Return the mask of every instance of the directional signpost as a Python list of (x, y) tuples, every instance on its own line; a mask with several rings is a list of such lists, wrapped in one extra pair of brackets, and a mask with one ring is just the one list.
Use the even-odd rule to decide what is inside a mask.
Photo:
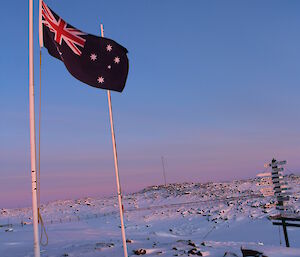
[(266, 197), (271, 196), (275, 196), (277, 200), (276, 209), (279, 210), (280, 214), (275, 216), (271, 216), (270, 219), (275, 220), (272, 225), (278, 225), (283, 227), (284, 237), (285, 237), (286, 247), (289, 247), (289, 243), (287, 230), (287, 226), (300, 227), (300, 224), (288, 222), (285, 221), (300, 222), (300, 217), (294, 217), (288, 216), (288, 211), (289, 209), (288, 202), (290, 198), (288, 189), (289, 190), (291, 189), (284, 180), (283, 171), (285, 170), (282, 166), (288, 163), (285, 161), (278, 161), (273, 158), (271, 162), (264, 165), (265, 168), (271, 167), (272, 171), (270, 172), (260, 173), (256, 175), (261, 179), (256, 185), (261, 187), (260, 192)]
[(286, 187), (287, 183), (283, 181), (283, 172), (284, 168), (280, 166), (287, 164), (286, 163), (288, 162), (284, 161), (278, 161), (274, 159), (273, 158), (271, 162), (269, 165), (272, 169), (271, 175), (274, 188), (273, 186), (274, 193), (277, 199), (277, 205), (276, 209), (280, 210), (279, 211), (282, 216), (288, 209), (288, 208), (287, 204), (289, 200), (289, 196), (286, 190)]

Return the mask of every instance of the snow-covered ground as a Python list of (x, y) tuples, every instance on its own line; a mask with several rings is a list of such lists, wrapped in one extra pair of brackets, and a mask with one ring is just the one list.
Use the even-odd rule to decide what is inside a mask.
[[(129, 256), (136, 256), (134, 251), (140, 249), (146, 250), (145, 256), (210, 256), (214, 257), (229, 256), (242, 256), (241, 247), (263, 252), (267, 256), (282, 257), (295, 256), (300, 257), (300, 228), (288, 228), (291, 247), (286, 249), (282, 230), (277, 226), (273, 226), (268, 216), (278, 213), (273, 205), (274, 199), (270, 197), (263, 197), (256, 184), (258, 179), (250, 179), (223, 183), (193, 183), (173, 184), (166, 186), (153, 186), (136, 193), (124, 196), (125, 221)], [(123, 256), (119, 214), (117, 198), (107, 198), (97, 199), (88, 198), (79, 200), (57, 201), (42, 206), (41, 211), (46, 227), (49, 238), (48, 246), (41, 246), (43, 256), (80, 256), (84, 257), (109, 256)], [(31, 221), (31, 208), (21, 209), (0, 209), (0, 257), (10, 256), (15, 257), (33, 256), (33, 235)], [(290, 204), (295, 214), (300, 216), (300, 176), (291, 175), (285, 178), (293, 189)], [(12, 227), (2, 226), (11, 223)]]

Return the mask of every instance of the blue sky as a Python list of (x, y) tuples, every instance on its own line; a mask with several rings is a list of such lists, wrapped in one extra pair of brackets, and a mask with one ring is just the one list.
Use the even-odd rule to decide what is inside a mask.
[[(300, 167), (299, 104), (300, 21), (298, 1), (114, 1), (63, 1), (47, 0), (48, 6), (72, 25), (88, 33), (100, 34), (100, 23), (104, 24), (105, 36), (113, 39), (127, 48), (129, 52), (130, 68), (127, 84), (122, 94), (112, 92), (112, 100), (116, 131), (122, 187), (125, 192), (135, 191), (149, 185), (163, 183), (161, 157), (165, 157), (168, 182), (224, 180), (252, 177), (263, 168), (263, 164), (274, 156), (280, 159), (287, 159), (289, 171), (298, 172)], [(42, 102), (42, 200), (47, 201), (60, 198), (69, 198), (115, 194), (116, 190), (106, 91), (92, 88), (79, 82), (69, 74), (62, 63), (48, 55), (46, 50), (42, 48)], [(28, 83), (28, 2), (5, 1), (2, 5), (2, 33), (0, 67), (1, 72), (0, 103), (0, 207), (29, 205), (31, 200)], [(38, 6), (35, 0), (35, 88), (38, 96)]]

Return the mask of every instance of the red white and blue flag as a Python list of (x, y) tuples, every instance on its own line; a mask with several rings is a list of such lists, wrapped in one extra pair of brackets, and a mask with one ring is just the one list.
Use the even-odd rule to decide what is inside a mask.
[(49, 8), (44, 1), (41, 1), (40, 12), (40, 44), (48, 49), (49, 54), (63, 62), (70, 73), (79, 80), (93, 87), (112, 90), (120, 92), (124, 89), (128, 73), (129, 65), (127, 55), (127, 49), (110, 39), (85, 33), (77, 29), (66, 22)]

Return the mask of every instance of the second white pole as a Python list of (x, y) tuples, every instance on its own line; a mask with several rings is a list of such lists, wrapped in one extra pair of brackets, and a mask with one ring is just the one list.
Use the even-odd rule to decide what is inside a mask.
[[(111, 95), (110, 90), (107, 90), (107, 92), (109, 108), (110, 121), (111, 129), (112, 140), (114, 157), (114, 162), (116, 178), (118, 195), (118, 200), (120, 212), (121, 229), (122, 235), (123, 247), (124, 253), (124, 257), (128, 257), (127, 248), (126, 237), (125, 230), (123, 213), (122, 196), (120, 183), (118, 165), (117, 153), (115, 136), (114, 129), (113, 116), (112, 112)], [(104, 37), (103, 23), (102, 25), (101, 23), (101, 36)]]

